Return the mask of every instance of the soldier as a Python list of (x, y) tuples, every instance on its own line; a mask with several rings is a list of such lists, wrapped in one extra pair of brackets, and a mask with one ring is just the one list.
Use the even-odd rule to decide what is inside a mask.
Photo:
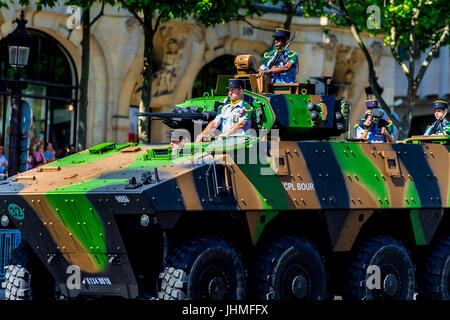
[(388, 123), (383, 117), (383, 109), (375, 108), (369, 112), (366, 112), (366, 117), (360, 120), (359, 124), (356, 128), (356, 138), (364, 139), (370, 142), (394, 142), (386, 127)]
[(450, 123), (445, 117), (447, 113), (448, 103), (442, 100), (438, 100), (434, 102), (433, 108), (436, 121), (430, 126), (428, 126), (424, 134), (425, 135), (450, 135)]
[[(375, 108), (378, 108), (378, 101), (375, 99), (367, 99), (369, 100), (365, 100), (366, 111), (365, 112), (364, 117), (359, 120), (359, 123), (355, 123), (355, 134), (356, 136), (357, 127), (359, 126), (366, 121), (368, 115), (372, 113)], [(392, 121), (387, 114), (383, 111), (382, 110), (383, 114), (382, 119), (386, 120), (386, 128), (389, 133), (392, 137), (396, 135), (396, 129)]]
[(225, 99), (223, 105), (219, 106), (218, 113), (214, 120), (211, 121), (197, 138), (195, 142), (201, 142), (203, 137), (220, 126), (221, 133), (219, 137), (225, 137), (231, 135), (247, 135), (251, 124), (251, 113), (253, 109), (248, 103), (243, 100), (243, 91), (245, 87), (245, 84), (243, 80), (235, 79), (230, 79), (228, 83), (229, 97)]
[(262, 60), (258, 75), (259, 78), (264, 74), (272, 75), (274, 83), (294, 83), (298, 72), (299, 65), (298, 61), (299, 59), (297, 53), (290, 50), (286, 50), (276, 65), (272, 66), (269, 71), (268, 65), (269, 66), (279, 50), (283, 50), (290, 36), (290, 32), (288, 30), (277, 28), (273, 36), (275, 39), (275, 49), (265, 53)]

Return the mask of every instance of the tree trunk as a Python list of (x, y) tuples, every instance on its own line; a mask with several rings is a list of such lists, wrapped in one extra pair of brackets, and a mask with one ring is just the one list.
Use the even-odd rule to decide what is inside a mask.
[(78, 150), (82, 150), (86, 148), (87, 119), (88, 97), (88, 89), (90, 66), (89, 67), (90, 59), (90, 9), (85, 9), (87, 10), (83, 10), (82, 29), (82, 33), (83, 35), (81, 43), (82, 49), (82, 62), (81, 71), (79, 92), (80, 94), (79, 98), (78, 115), (79, 119), (78, 130)]
[[(143, 83), (141, 101), (139, 109), (139, 112), (151, 112), (151, 107), (152, 79), (153, 74), (152, 65), (152, 60), (153, 40), (155, 31), (152, 25), (152, 14), (149, 6), (144, 9), (144, 24), (143, 28), (144, 34), (144, 55), (143, 78)], [(138, 123), (138, 131), (139, 143), (150, 143), (151, 126), (150, 117), (140, 117)]]
[(291, 3), (287, 3), (285, 4), (286, 12), (286, 19), (284, 23), (284, 29), (289, 30), (290, 30), (292, 22), (292, 19), (295, 12), (294, 11), (293, 5)]

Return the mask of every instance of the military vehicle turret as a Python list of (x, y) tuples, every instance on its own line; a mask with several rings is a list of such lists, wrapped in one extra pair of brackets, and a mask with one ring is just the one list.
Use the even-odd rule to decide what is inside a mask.
[[(237, 56), (237, 75), (219, 76), (215, 90), (205, 96), (188, 100), (176, 106), (167, 114), (141, 114), (164, 121), (179, 134), (172, 145), (148, 145), (105, 143), (10, 178), (0, 184), (0, 212), (9, 215), (27, 240), (16, 251), (14, 264), (8, 267), (4, 288), (8, 299), (26, 299), (53, 290), (53, 278), (65, 297), (106, 296), (139, 297), (145, 294), (162, 299), (189, 299), (228, 300), (252, 298), (261, 299), (324, 299), (339, 295), (346, 299), (412, 299), (416, 290), (423, 299), (449, 299), (450, 247), (449, 222), (449, 138), (436, 136), (411, 138), (396, 143), (373, 143), (339, 138), (346, 129), (349, 103), (335, 98), (337, 88), (324, 77), (313, 78), (309, 83), (277, 84), (256, 76), (253, 56)], [(194, 144), (195, 124), (204, 125), (213, 118), (226, 97), (226, 82), (231, 77), (243, 79), (248, 84), (244, 97), (251, 104), (253, 135), (230, 137)], [(44, 277), (42, 270), (48, 270), (49, 277)]]

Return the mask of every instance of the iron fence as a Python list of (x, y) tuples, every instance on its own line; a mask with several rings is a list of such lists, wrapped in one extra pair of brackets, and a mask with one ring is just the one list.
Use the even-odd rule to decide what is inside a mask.
[(16, 248), (20, 244), (21, 240), (21, 234), (19, 230), (13, 229), (0, 229), (0, 280), (3, 280), (5, 276), (5, 272), (4, 267), (9, 264), (11, 257), (12, 250)]

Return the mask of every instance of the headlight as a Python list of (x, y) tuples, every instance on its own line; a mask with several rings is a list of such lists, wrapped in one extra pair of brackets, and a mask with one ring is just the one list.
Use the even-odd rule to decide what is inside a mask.
[(9, 222), (9, 220), (8, 216), (4, 215), (2, 215), (0, 219), (1, 226), (5, 227), (8, 226)]
[(143, 214), (140, 219), (140, 222), (143, 227), (147, 227), (149, 225), (150, 221), (150, 219), (148, 215), (144, 214)]

